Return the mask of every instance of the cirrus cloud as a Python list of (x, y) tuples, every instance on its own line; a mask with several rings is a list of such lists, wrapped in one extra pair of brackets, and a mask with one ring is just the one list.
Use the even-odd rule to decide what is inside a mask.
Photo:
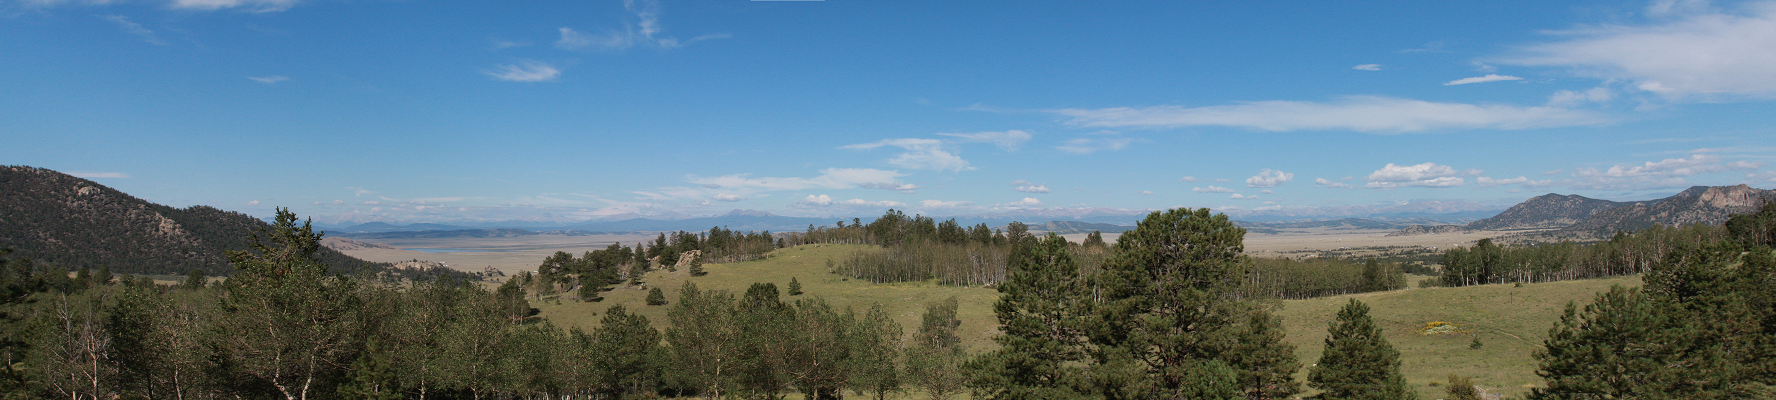
[(538, 82), (553, 81), (560, 76), (561, 71), (555, 67), (539, 61), (524, 61), (517, 64), (504, 64), (497, 66), (496, 70), (483, 72), (486, 74), (500, 80), (518, 82)]
[(1749, 3), (1739, 12), (1708, 11), (1706, 7), (1685, 9), (1652, 7), (1649, 12), (1658, 18), (1639, 24), (1608, 24), (1551, 32), (1558, 40), (1523, 47), (1496, 62), (1513, 65), (1567, 67), (1581, 75), (1608, 80), (1628, 81), (1638, 89), (1674, 98), (1696, 95), (1736, 95), (1760, 97), (1776, 96), (1776, 58), (1772, 45), (1776, 40), (1776, 5), (1766, 2)]
[(886, 139), (875, 142), (840, 146), (844, 149), (867, 150), (885, 146), (897, 147), (906, 151), (887, 161), (891, 164), (912, 169), (958, 172), (965, 170), (975, 170), (968, 162), (949, 150), (945, 150), (945, 144), (942, 140), (913, 138), (902, 138), (898, 139)]
[(1385, 134), (1454, 129), (1501, 129), (1510, 130), (1606, 124), (1611, 121), (1605, 116), (1594, 112), (1549, 106), (1482, 105), (1461, 103), (1446, 103), (1378, 96), (1350, 96), (1329, 102), (1275, 101), (1247, 102), (1231, 105), (1197, 107), (1163, 106), (1053, 110), (1049, 112), (1071, 118), (1066, 123), (1073, 126), (1168, 128), (1203, 126), (1221, 126), (1277, 132), (1340, 130)]

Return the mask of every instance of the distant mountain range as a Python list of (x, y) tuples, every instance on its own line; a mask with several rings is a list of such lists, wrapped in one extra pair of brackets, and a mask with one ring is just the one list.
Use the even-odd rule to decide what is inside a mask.
[(1472, 222), (1463, 226), (1445, 225), (1408, 227), (1390, 235), (1405, 235), (1486, 230), (1509, 230), (1554, 229), (1570, 234), (1597, 236), (1620, 231), (1633, 231), (1660, 225), (1673, 227), (1691, 224), (1717, 225), (1724, 222), (1732, 215), (1756, 212), (1764, 202), (1776, 201), (1776, 191), (1753, 188), (1743, 184), (1735, 186), (1696, 186), (1669, 197), (1646, 201), (1622, 202), (1594, 199), (1576, 195), (1548, 194), (1529, 199), (1493, 217)]
[[(203, 206), (178, 209), (146, 201), (94, 182), (47, 169), (23, 166), (5, 166), (0, 170), (0, 228), (0, 247), (13, 249), (13, 255), (70, 268), (109, 266), (114, 273), (182, 275), (196, 269), (212, 276), (225, 275), (233, 271), (223, 251), (249, 249), (250, 234), (269, 225), (249, 215)], [(329, 249), (321, 249), (321, 259), (339, 270), (350, 270), (366, 262)]]

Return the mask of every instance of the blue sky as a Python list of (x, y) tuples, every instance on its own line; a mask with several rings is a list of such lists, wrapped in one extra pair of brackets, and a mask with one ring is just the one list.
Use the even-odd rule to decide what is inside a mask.
[(1169, 2), (595, 1), (459, 2), (360, 0), (0, 0), (0, 161), (75, 173), (151, 201), (177, 206), (206, 205), (263, 216), (279, 205), (318, 219), (428, 221), (698, 216), (749, 208), (797, 216), (874, 215), (889, 207), (930, 215), (1051, 210), (1206, 207), (1238, 214), (1449, 199), (1503, 205), (1548, 192), (1616, 199), (1650, 199), (1697, 185), (1775, 186), (1776, 2), (1331, 2)]

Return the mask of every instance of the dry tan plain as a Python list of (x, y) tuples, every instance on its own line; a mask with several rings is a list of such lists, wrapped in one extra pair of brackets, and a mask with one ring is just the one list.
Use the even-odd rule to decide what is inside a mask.
[[(454, 237), (445, 238), (353, 239), (329, 237), (325, 241), (328, 246), (362, 259), (380, 262), (397, 262), (415, 260), (440, 262), (459, 270), (478, 272), (490, 266), (508, 274), (534, 269), (542, 260), (558, 251), (564, 251), (577, 256), (583, 252), (605, 248), (614, 242), (628, 246), (655, 239), (655, 234), (597, 235), (574, 236), (550, 234), (527, 236), (487, 238)], [(1366, 247), (1409, 246), (1445, 248), (1457, 244), (1468, 246), (1483, 238), (1500, 236), (1507, 232), (1490, 231), (1455, 234), (1437, 234), (1387, 237), (1393, 230), (1292, 229), (1274, 233), (1248, 233), (1244, 241), (1248, 254), (1259, 257), (1291, 257), (1306, 252)], [(1074, 242), (1084, 241), (1086, 234), (1061, 235)], [(1106, 241), (1114, 242), (1120, 233), (1103, 234)]]
[[(588, 235), (574, 236), (553, 234), (513, 237), (479, 238), (460, 237), (446, 238), (354, 239), (328, 237), (323, 240), (327, 246), (363, 260), (381, 262), (397, 262), (415, 260), (439, 262), (458, 270), (478, 272), (489, 266), (510, 275), (523, 270), (533, 270), (547, 257), (558, 251), (564, 251), (578, 256), (587, 251), (602, 249), (615, 242), (628, 246), (655, 239), (656, 234), (600, 235)], [(421, 251), (411, 249), (429, 249)]]

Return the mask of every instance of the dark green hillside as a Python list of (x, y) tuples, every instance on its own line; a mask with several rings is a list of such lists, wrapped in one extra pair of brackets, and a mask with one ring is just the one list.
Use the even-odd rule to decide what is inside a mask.
[[(47, 169), (24, 166), (0, 166), (0, 244), (0, 248), (13, 248), (13, 256), (51, 263), (70, 269), (107, 266), (115, 273), (181, 275), (195, 269), (212, 276), (230, 274), (233, 269), (225, 257), (225, 250), (247, 250), (251, 232), (268, 224), (249, 215), (201, 205), (180, 209), (149, 202), (88, 180)], [(367, 262), (324, 248), (318, 256), (336, 270), (349, 271)]]
[(1562, 228), (1572, 225), (1605, 210), (1635, 203), (1629, 203), (1589, 198), (1577, 195), (1561, 195), (1551, 193), (1529, 199), (1506, 210), (1495, 216), (1469, 223), (1466, 228), (1474, 230), (1500, 230)]

